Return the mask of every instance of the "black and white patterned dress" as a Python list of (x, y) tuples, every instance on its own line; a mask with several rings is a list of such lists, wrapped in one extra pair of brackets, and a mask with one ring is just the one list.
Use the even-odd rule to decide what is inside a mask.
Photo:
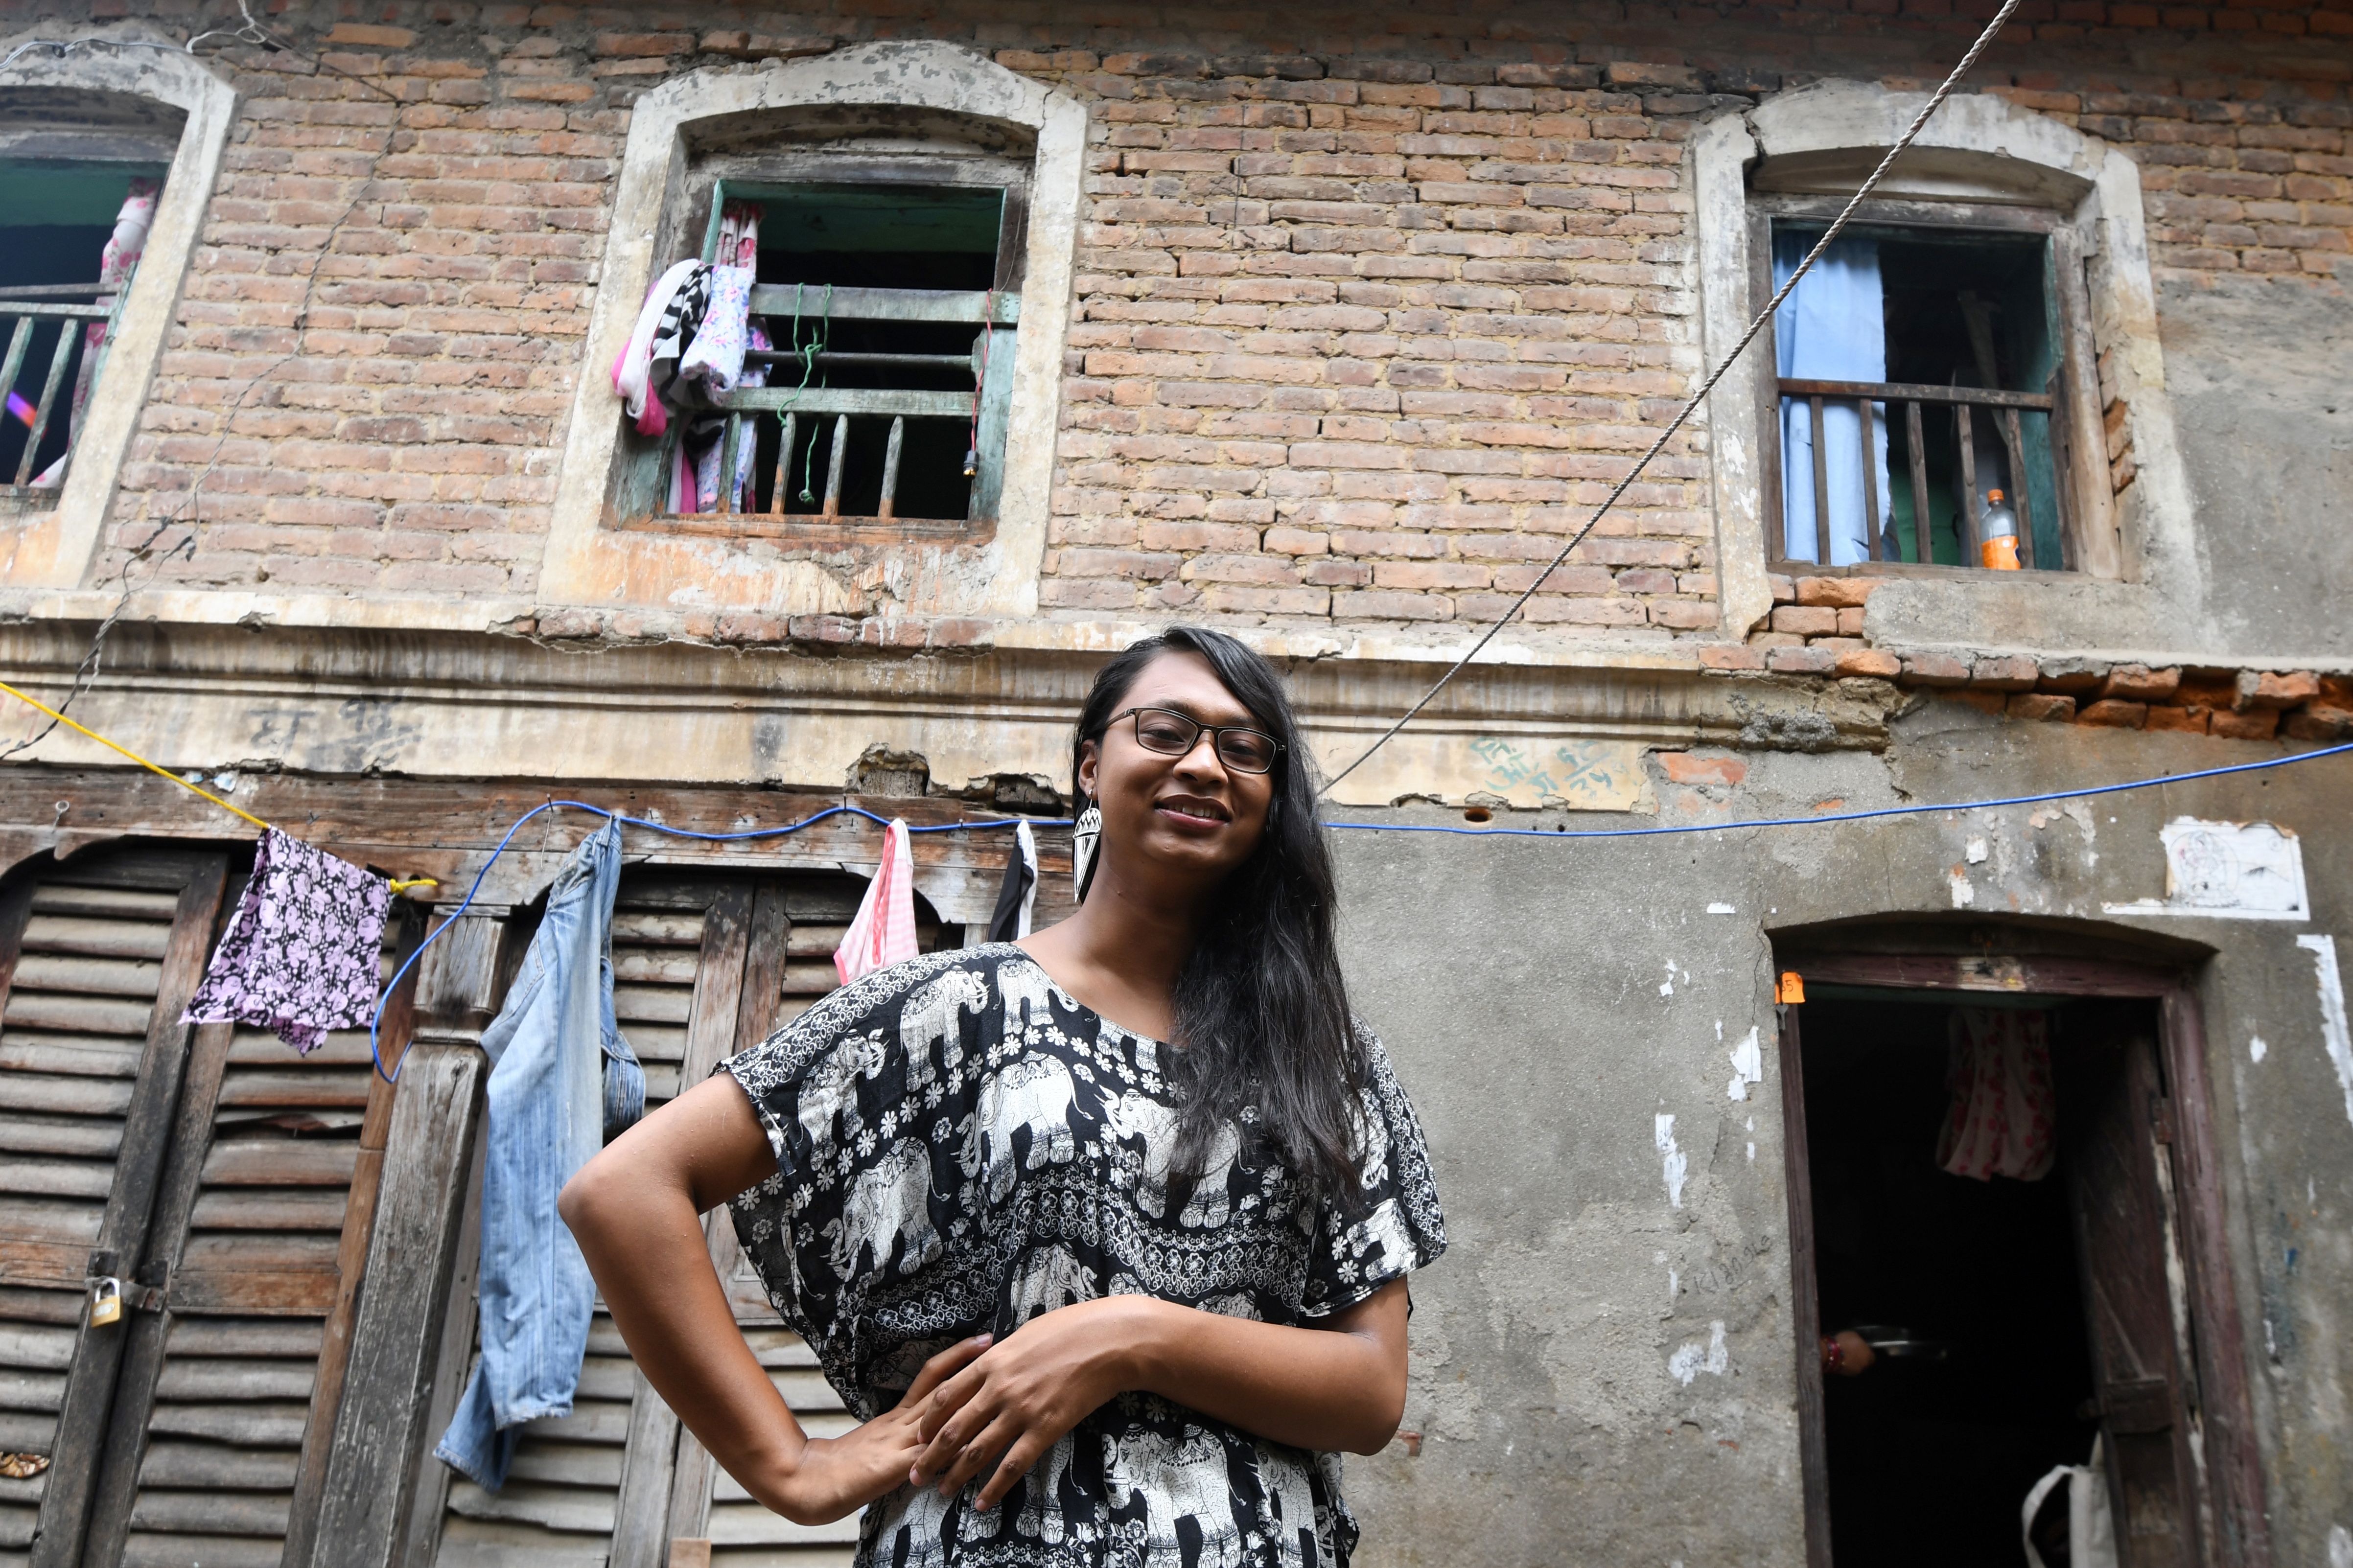
[[(890, 1408), (930, 1355), (984, 1329), (1003, 1336), (1041, 1311), (1112, 1294), (1139, 1293), (1233, 1316), (1298, 1325), (1326, 1318), (1440, 1254), (1443, 1225), (1419, 1124), (1376, 1039), (1363, 1033), (1372, 1068), (1364, 1107), (1360, 1217), (1305, 1198), (1293, 1173), (1229, 1135), (1214, 1147), (1206, 1176), (1172, 1204), (1168, 1178), (1176, 1115), (1159, 1068), (1166, 1046), (1124, 1030), (1075, 1002), (1017, 946), (998, 944), (926, 955), (843, 986), (755, 1048), (725, 1063), (764, 1119), (779, 1171), (733, 1201), (735, 1228), (783, 1318), (812, 1345), (831, 1384), (861, 1420)], [(904, 1485), (868, 1508), (862, 1520), (860, 1568), (1015, 1568), (1092, 1564), (1149, 1568), (1345, 1568), (1357, 1531), (1341, 1496), (1339, 1458), (1277, 1445), (1155, 1396), (1124, 1393), (1078, 1424), (992, 1511), (971, 1508), (977, 1481), (954, 1500)]]

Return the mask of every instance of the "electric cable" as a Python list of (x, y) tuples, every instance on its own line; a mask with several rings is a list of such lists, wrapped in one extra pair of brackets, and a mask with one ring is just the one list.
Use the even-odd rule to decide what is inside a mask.
[(1504, 613), (1490, 625), (1470, 647), (1399, 719), (1322, 787), (1320, 796), (1353, 773), (1408, 724), (1464, 668), (1522, 609), (1596, 526), (1694, 414), (1831, 243), (1839, 237), (1860, 205), (1948, 97), (2017, 8), (2021, 0), (2005, 0), (1997, 14), (1787, 280), (1752, 321), (1734, 347), (1583, 524)]
[[(1580, 830), (1417, 824), (1324, 821), (1324, 827), (1343, 830), (1558, 839), (1630, 838), (1725, 832), (1742, 829), (1817, 826), (1895, 816), (2007, 807), (2123, 793), (2204, 779), (2273, 770), (2353, 752), (2353, 742), (2281, 757), (2173, 774), (2024, 795), (1959, 802), (1917, 804), (1804, 816)], [(784, 826), (719, 833), (684, 829), (573, 800), (546, 801), (516, 819), (487, 858), (458, 906), (411, 953), (383, 988), (370, 1027), (371, 1056), (377, 1074), (396, 1082), (399, 1067), (385, 1069), (377, 1037), (385, 1006), (417, 960), (473, 904), (485, 877), (523, 825), (546, 811), (568, 807), (679, 838), (708, 842), (733, 842), (785, 837), (839, 815), (850, 815), (887, 826), (890, 819), (854, 805), (835, 805)], [(1026, 820), (1031, 826), (1071, 826), (1073, 819), (1014, 816), (909, 826), (910, 835), (1016, 827)]]

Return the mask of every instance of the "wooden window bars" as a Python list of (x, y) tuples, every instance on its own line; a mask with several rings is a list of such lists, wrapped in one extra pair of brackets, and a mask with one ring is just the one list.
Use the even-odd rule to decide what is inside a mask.
[[(24, 443), (13, 477), (0, 487), (0, 495), (26, 496), (32, 490), (37, 457), (49, 432), (68, 372), (89, 323), (102, 323), (106, 330), (98, 353), (101, 356), (89, 378), (93, 387), (103, 363), (104, 343), (109, 342), (129, 286), (90, 284), (0, 287), (0, 324), (8, 323), (5, 356), (0, 358), (0, 395), (7, 405), (4, 417), (25, 427)], [(17, 390), (18, 380), (26, 368), (37, 326), (52, 320), (59, 324), (36, 401)], [(79, 431), (69, 428), (67, 452)]]
[[(1872, 561), (1894, 560), (1878, 526), (1876, 404), (1901, 405), (1905, 428), (1916, 559), (1924, 563), (1934, 560), (1923, 405), (1949, 407), (1954, 422), (1963, 495), (1973, 498), (1978, 494), (1973, 410), (1985, 409), (1993, 419), (2007, 452), (2013, 490), (2006, 493), (2019, 518), (2020, 564), (2034, 568), (2033, 529), (2021, 410), (2052, 414), (2056, 401), (2051, 395), (1897, 383), (1861, 383), (1780, 378), (1778, 390), (1782, 398), (1805, 400), (1810, 412), (1815, 531), (1819, 562), (1832, 560), (1825, 410), (1830, 402), (1852, 402), (1859, 413), (1865, 536)], [(1963, 560), (1976, 562), (1982, 543), (1978, 516), (1964, 515), (1959, 522)]]
[[(979, 291), (843, 288), (826, 291), (826, 308), (831, 321), (974, 325), (980, 329), (968, 353), (857, 353), (820, 349), (805, 353), (784, 348), (747, 355), (747, 362), (775, 364), (774, 383), (792, 383), (807, 367), (812, 384), (828, 369), (970, 377), (972, 391), (786, 384), (741, 388), (712, 402), (726, 414), (719, 473), (734, 474), (746, 438), (758, 442), (760, 421), (777, 421), (767, 518), (833, 522), (841, 519), (852, 417), (881, 416), (891, 420), (882, 453), (877, 521), (894, 522), (908, 420), (954, 421), (971, 425), (972, 520), (995, 517), (1020, 303), (1018, 294)], [(780, 319), (807, 313), (817, 304), (818, 291), (763, 284), (751, 290), (751, 315)], [(788, 514), (788, 499), (797, 496), (807, 505), (818, 496), (809, 476), (826, 419), (831, 419), (821, 500), (814, 514)], [(735, 486), (721, 483), (714, 516), (738, 516)]]

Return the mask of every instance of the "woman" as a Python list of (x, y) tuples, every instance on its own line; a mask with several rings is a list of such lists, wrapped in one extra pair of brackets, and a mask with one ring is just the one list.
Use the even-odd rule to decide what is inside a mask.
[[(1398, 1426), (1406, 1383), (1406, 1273), (1440, 1254), (1444, 1234), (1419, 1131), (1377, 1042), (1350, 1017), (1333, 938), (1333, 879), (1294, 716), (1272, 667), (1230, 637), (1181, 626), (1134, 646), (1102, 670), (1082, 713), (1073, 759), (1084, 828), (1100, 816), (1100, 846), (1076, 915), (1023, 942), (934, 953), (852, 982), (614, 1142), (568, 1184), (561, 1205), (639, 1368), (724, 1468), (771, 1510), (809, 1524), (864, 1507), (860, 1564), (1134, 1563), (1149, 1568), (1314, 1568), (1345, 1564), (1357, 1531), (1339, 1495), (1337, 1450), (1377, 1452)], [(834, 1440), (807, 1437), (733, 1325), (697, 1215), (732, 1198), (737, 1232), (786, 1321), (805, 1337), (860, 1426)]]

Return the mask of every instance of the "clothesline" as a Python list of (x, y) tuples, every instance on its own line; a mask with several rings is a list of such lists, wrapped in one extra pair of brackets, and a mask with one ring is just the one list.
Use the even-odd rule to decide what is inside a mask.
[[(1827, 825), (1908, 816), (1975, 811), (2085, 798), (2283, 768), (2353, 752), (2353, 742), (2274, 758), (2176, 773), (2012, 796), (1905, 805), (1806, 816), (1584, 829), (1326, 820), (1324, 826), (1334, 830), (1583, 840), (1662, 837)], [(528, 810), (510, 825), (448, 917), (408, 957), (380, 993), (370, 1024), (371, 1051), (377, 1071), (393, 1082), (397, 1070), (386, 1071), (377, 1045), (384, 1005), (424, 952), (471, 907), (487, 875), (525, 824), (545, 812), (566, 807), (673, 837), (709, 843), (744, 842), (788, 836), (838, 816), (852, 816), (888, 827), (892, 820), (862, 807), (847, 804), (832, 806), (785, 826), (717, 833), (684, 828), (575, 800), (552, 800)], [(4, 681), (0, 689), (97, 742), (267, 832), (271, 826), (262, 819), (79, 723)], [(1006, 816), (906, 826), (910, 835), (1073, 825), (1071, 818)], [(438, 883), (427, 877), (387, 883), (389, 890)]]

